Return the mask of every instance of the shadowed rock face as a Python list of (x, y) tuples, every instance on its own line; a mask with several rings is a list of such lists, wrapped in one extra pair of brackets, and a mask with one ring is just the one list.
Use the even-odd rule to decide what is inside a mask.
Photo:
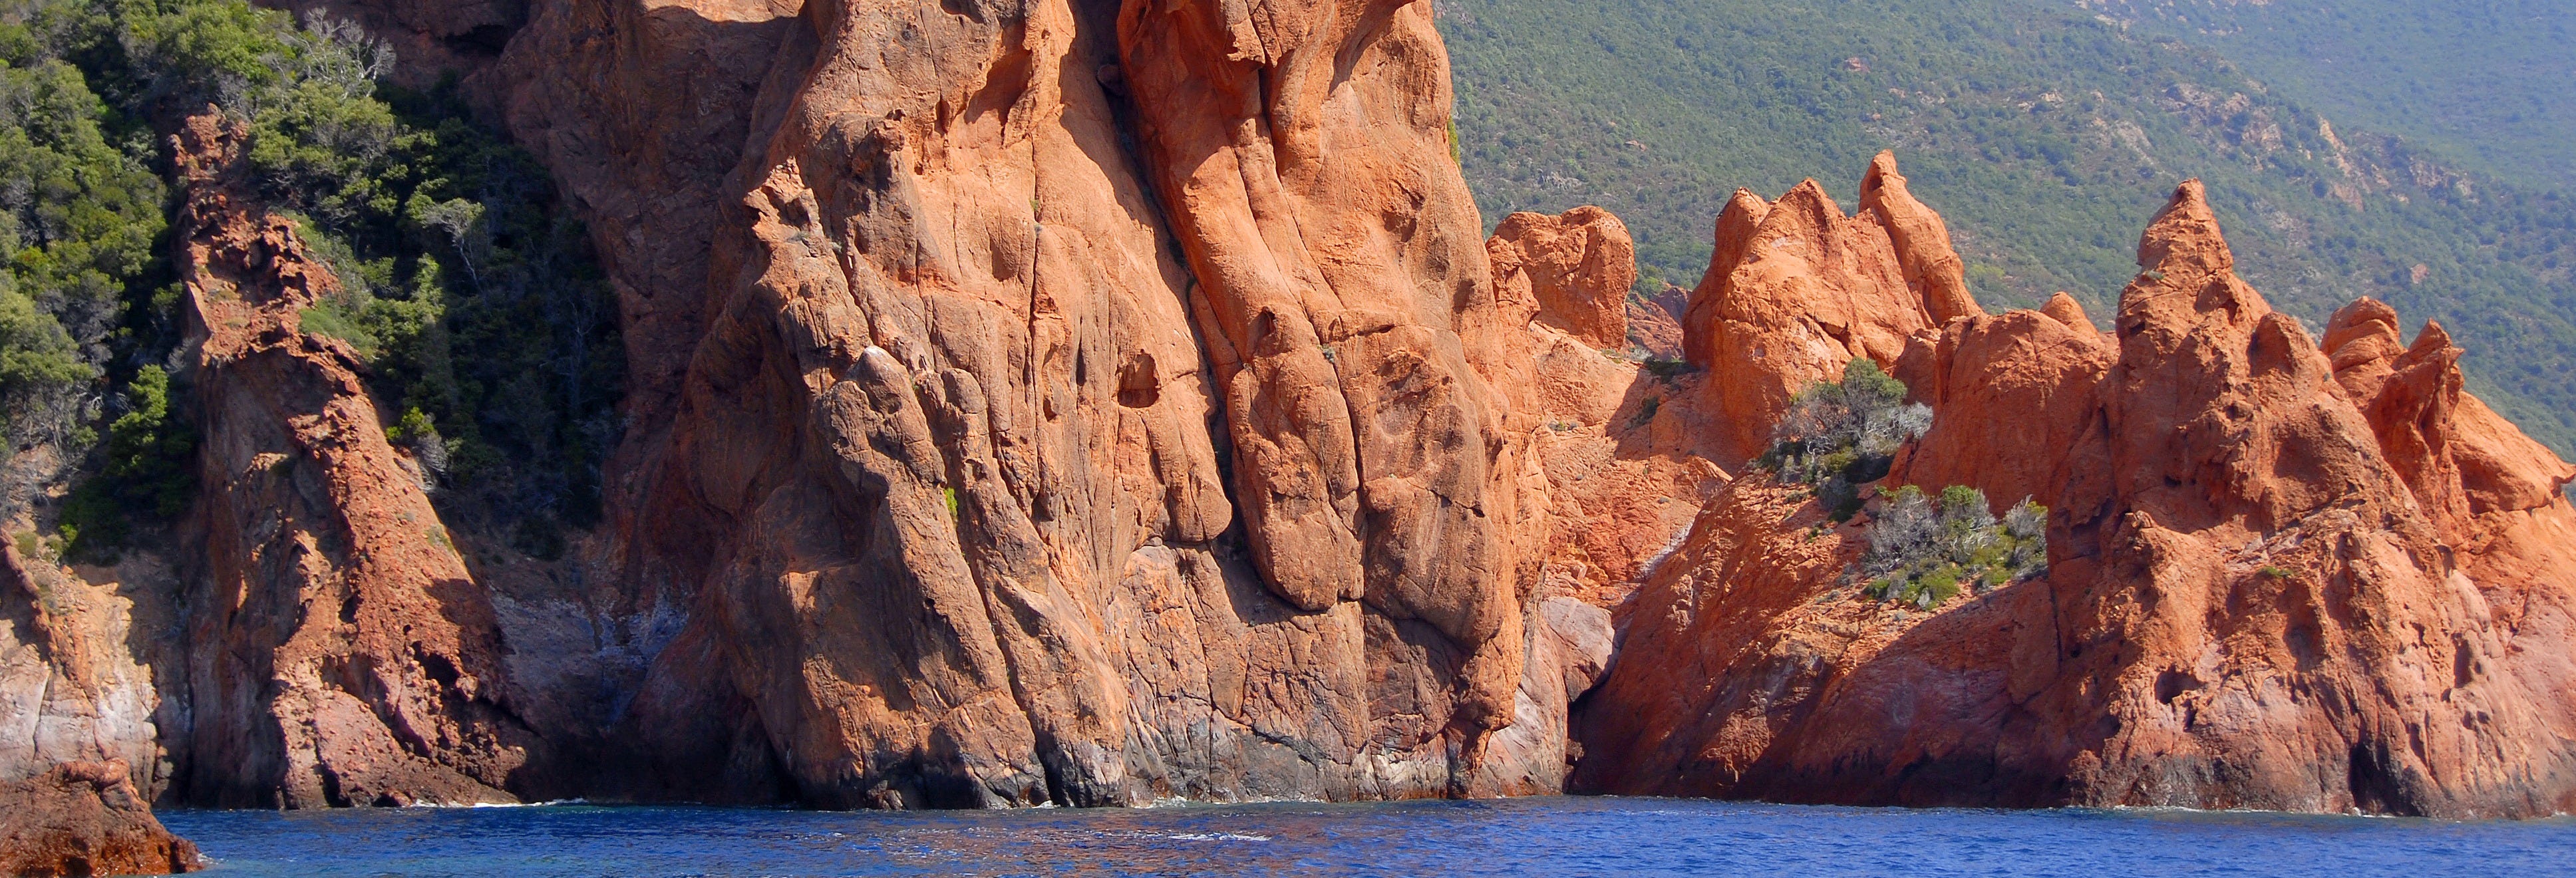
[(177, 645), (153, 636), (170, 623), (168, 601), (134, 593), (127, 570), (92, 571), (95, 583), (49, 558), (26, 556), (14, 542), (0, 546), (0, 783), (26, 780), (67, 762), (100, 763), (119, 760), (136, 769), (132, 781), (148, 796), (168, 785), (170, 766), (163, 762), (155, 716), (160, 704), (154, 671), (176, 664)]
[(181, 873), (202, 867), (195, 846), (168, 833), (149, 811), (148, 801), (128, 779), (133, 770), (123, 761), (93, 762), (64, 762), (38, 776), (0, 785), (0, 872), (17, 876), (154, 875)]
[(1755, 476), (1738, 481), (1705, 512), (1682, 551), (1639, 592), (1615, 671), (1576, 724), (1587, 754), (1572, 783), (1584, 789), (1875, 803), (2170, 805), (2474, 816), (2547, 814), (2576, 802), (2566, 691), (2567, 570), (2565, 466), (2459, 392), (2455, 352), (2436, 328), (2400, 349), (2392, 312), (2366, 301), (2338, 316), (2325, 349), (2238, 279), (2197, 183), (2186, 184), (2150, 226), (2139, 249), (2143, 274), (2123, 293), (2117, 338), (2096, 336), (2071, 305), (1949, 323), (1916, 394), (1937, 406), (1933, 428), (1889, 481), (1979, 486), (2000, 503), (2025, 494), (2051, 506), (2048, 574), (1965, 596), (1924, 615), (1857, 598), (1844, 573), (1865, 542), (1865, 525), (1827, 526), (1810, 503)]

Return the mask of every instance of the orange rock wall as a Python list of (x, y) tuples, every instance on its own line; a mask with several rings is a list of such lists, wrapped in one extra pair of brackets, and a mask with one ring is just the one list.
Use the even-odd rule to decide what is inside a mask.
[(67, 761), (33, 778), (0, 784), (0, 872), (21, 876), (158, 875), (189, 872), (204, 866), (194, 845), (167, 832), (148, 810), (148, 801), (129, 779), (132, 769), (121, 761), (95, 762)]

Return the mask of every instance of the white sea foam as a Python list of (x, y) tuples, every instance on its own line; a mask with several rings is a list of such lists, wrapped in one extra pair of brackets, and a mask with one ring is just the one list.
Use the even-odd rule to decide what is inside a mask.
[(474, 802), (452, 803), (420, 801), (404, 807), (420, 809), (469, 808), (473, 809), (494, 808), (520, 808), (583, 805), (589, 804), (583, 797), (535, 802), (507, 803), (485, 802)]

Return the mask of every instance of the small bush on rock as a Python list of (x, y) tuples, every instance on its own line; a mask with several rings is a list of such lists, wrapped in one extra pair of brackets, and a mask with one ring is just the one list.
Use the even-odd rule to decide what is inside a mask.
[(1835, 521), (1846, 520), (1859, 510), (1862, 498), (1857, 487), (1886, 476), (1898, 448), (1923, 434), (1930, 426), (1933, 412), (1926, 405), (1905, 403), (1907, 387), (1864, 356), (1847, 363), (1841, 382), (1817, 382), (1798, 394), (1773, 434), (1773, 445), (1756, 464), (1777, 471), (1782, 482), (1811, 484)]
[(1999, 520), (1991, 514), (1983, 491), (1964, 486), (1950, 486), (1935, 498), (1910, 484), (1888, 493), (1885, 504), (1868, 527), (1868, 549), (1860, 563), (1860, 574), (1871, 579), (1863, 594), (1870, 598), (1928, 610), (1975, 586), (1998, 586), (2045, 571), (2045, 507), (2025, 499)]

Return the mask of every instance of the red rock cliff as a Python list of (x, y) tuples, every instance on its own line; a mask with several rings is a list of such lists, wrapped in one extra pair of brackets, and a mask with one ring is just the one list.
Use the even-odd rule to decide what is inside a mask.
[[(33, 704), (58, 680), (89, 681), (38, 716), (111, 716), (0, 754), (0, 770), (132, 753), (195, 802), (299, 806), (586, 796), (878, 807), (1138, 804), (1166, 798), (1389, 798), (1595, 791), (1932, 804), (2172, 804), (2466, 815), (2543, 813), (2569, 804), (2575, 514), (2557, 492), (2575, 473), (2462, 391), (2456, 351), (2436, 328), (2401, 346), (2394, 313), (2357, 303), (2318, 342), (2241, 282), (2195, 185), (2151, 225), (2111, 335), (2062, 294), (2039, 311), (1983, 312), (1945, 228), (1883, 154), (1848, 215), (1812, 181), (1774, 202), (1740, 191), (1717, 220), (1711, 268), (1685, 302), (1632, 303), (1633, 242), (1606, 211), (1513, 215), (1488, 241), (1447, 144), (1451, 86), (1429, 4), (1383, 0), (972, 0), (907, 4), (598, 0), (471, 5), (444, 19), (417, 2), (342, 3), (407, 47), (414, 79), (444, 65), (554, 173), (617, 287), (629, 363), (625, 437), (604, 472), (606, 520), (559, 568), (459, 549), (402, 452), (389, 446), (347, 346), (302, 329), (300, 313), (338, 283), (233, 177), (233, 133), (194, 123), (178, 142), (189, 200), (180, 235), (204, 447), (178, 678), (159, 682), (108, 648), (122, 617), (102, 593), (72, 623), (11, 603), (0, 695)], [(1870, 517), (1836, 525), (1809, 496), (1750, 469), (1795, 393), (1867, 356), (1936, 412), (1886, 483), (1958, 484), (2050, 505), (2048, 574), (1910, 612), (1859, 599), (1848, 577)], [(1679, 349), (1687, 368), (1629, 359), (1632, 312), (1642, 342)]]
[[(1196, 3), (1035, 2), (791, 9), (569, 3), (540, 9), (480, 82), (600, 220), (599, 238), (624, 288), (639, 426), (612, 466), (612, 525), (594, 550), (621, 582), (636, 652), (650, 657), (607, 735), (630, 750), (606, 784), (630, 795), (877, 805), (1118, 804), (1168, 796), (1404, 797), (1509, 789), (1563, 773), (1562, 733), (1546, 751), (1481, 742), (1513, 724), (1526, 680), (1563, 681), (1534, 628), (1535, 538), (1508, 404), (1490, 388), (1494, 307), (1475, 215), (1446, 146), (1446, 64), (1423, 6), (1383, 3), (1255, 10)], [(699, 53), (726, 59), (709, 75), (685, 63)]]
[(2189, 183), (2150, 226), (2140, 246), (2141, 276), (2123, 293), (2116, 339), (2096, 335), (2071, 303), (1948, 325), (1915, 392), (1937, 407), (1932, 428), (1887, 483), (1970, 484), (1997, 500), (2030, 495), (2051, 506), (2047, 574), (1957, 598), (1925, 614), (1864, 599), (1844, 572), (1860, 552), (1865, 522), (1830, 527), (1813, 503), (1755, 476), (1740, 480), (1702, 515), (1680, 557), (1662, 567), (1636, 599), (1616, 670), (1577, 723), (1587, 754), (1574, 783), (1589, 789), (1867, 803), (2169, 805), (2472, 816), (2550, 814), (2576, 801), (2564, 620), (2575, 595), (2564, 579), (2567, 467), (2460, 392), (2455, 352), (2436, 328), (2401, 350), (2387, 309), (2365, 302), (2337, 317), (2326, 351), (2239, 279), (2197, 183)]
[(184, 796), (213, 805), (266, 807), (514, 801), (512, 773), (527, 763), (538, 736), (515, 715), (500, 658), (504, 648), (487, 592), (475, 582), (423, 489), (420, 475), (392, 447), (359, 377), (359, 360), (343, 341), (300, 329), (300, 313), (336, 291), (338, 280), (303, 245), (294, 222), (267, 210), (252, 196), (241, 153), (242, 131), (201, 115), (173, 139), (186, 199), (177, 231), (194, 381), (201, 404), (201, 496), (187, 526), (202, 549), (187, 621), (186, 727), (163, 732), (182, 741)]
[(171, 836), (149, 812), (147, 800), (130, 781), (131, 767), (120, 761), (103, 762), (65, 762), (34, 778), (0, 785), (0, 872), (15, 876), (155, 875), (182, 873), (203, 867), (196, 849), (190, 842)]

